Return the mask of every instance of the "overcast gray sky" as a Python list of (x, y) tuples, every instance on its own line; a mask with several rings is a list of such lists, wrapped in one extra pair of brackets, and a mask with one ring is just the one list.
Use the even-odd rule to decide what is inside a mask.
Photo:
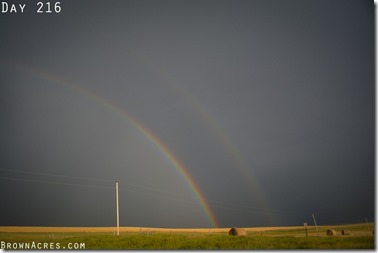
[(312, 224), (312, 212), (320, 225), (373, 221), (375, 196), (374, 137), (375, 126), (374, 43), (374, 2), (365, 0), (243, 0), (108, 1), (62, 0), (60, 14), (37, 14), (37, 1), (27, 1), (24, 13), (0, 13), (0, 100), (1, 106), (0, 143), (0, 225), (83, 226), (115, 226), (115, 197), (114, 180), (120, 181), (120, 222), (122, 226), (178, 227), (210, 227), (215, 225), (209, 217), (211, 211), (219, 227)]

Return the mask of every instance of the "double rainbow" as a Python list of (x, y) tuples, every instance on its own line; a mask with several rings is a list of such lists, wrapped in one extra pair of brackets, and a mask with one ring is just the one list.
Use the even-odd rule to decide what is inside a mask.
[(147, 139), (154, 145), (163, 156), (167, 158), (185, 181), (198, 201), (209, 222), (212, 227), (219, 227), (218, 222), (205, 197), (201, 190), (182, 163), (178, 159), (160, 139), (155, 135), (145, 126), (129, 113), (115, 104), (90, 90), (85, 88), (81, 85), (76, 84), (67, 81), (59, 77), (44, 70), (29, 66), (18, 64), (14, 67), (18, 70), (51, 83), (57, 84), (94, 100), (97, 103), (107, 108), (129, 122)]

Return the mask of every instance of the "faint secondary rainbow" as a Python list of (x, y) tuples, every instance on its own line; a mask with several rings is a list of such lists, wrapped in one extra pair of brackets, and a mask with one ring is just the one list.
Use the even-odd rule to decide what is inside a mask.
[(186, 182), (198, 201), (212, 227), (219, 227), (219, 224), (204, 195), (184, 166), (174, 155), (163, 142), (156, 137), (151, 131), (135, 118), (125, 110), (114, 104), (90, 90), (79, 85), (65, 80), (44, 70), (29, 66), (17, 64), (18, 65), (12, 65), (17, 69), (34, 76), (68, 88), (78, 93), (91, 98), (98, 103), (121, 116), (131, 123), (135, 128), (139, 130), (145, 138), (152, 142), (162, 155), (168, 159)]
[(201, 103), (186, 90), (184, 88), (172, 75), (169, 75), (167, 71), (160, 66), (154, 63), (140, 52), (134, 49), (128, 49), (129, 53), (142, 64), (144, 65), (157, 76), (173, 91), (182, 98), (183, 101), (192, 108), (194, 112), (200, 115), (206, 125), (211, 131), (211, 132), (222, 145), (231, 157), (242, 173), (245, 179), (249, 180), (249, 185), (258, 201), (260, 205), (259, 210), (263, 212), (268, 222), (274, 223), (274, 219), (266, 199), (261, 189), (262, 189), (259, 183), (245, 159), (230, 138), (215, 119), (201, 104)]

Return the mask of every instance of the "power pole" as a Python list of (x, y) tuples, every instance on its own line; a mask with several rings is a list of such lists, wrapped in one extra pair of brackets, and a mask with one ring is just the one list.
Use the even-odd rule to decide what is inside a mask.
[(308, 223), (304, 223), (305, 233), (306, 233), (306, 237), (308, 237), (307, 224)]
[(117, 231), (117, 236), (119, 236), (119, 202), (118, 198), (119, 200), (118, 195), (118, 181), (114, 182), (116, 183), (116, 215)]
[(318, 229), (315, 217), (314, 212), (312, 215), (314, 221), (315, 227), (316, 225), (316, 229), (318, 232)]
[(370, 229), (369, 223), (367, 218), (365, 218), (366, 223), (368, 228), (369, 231)]

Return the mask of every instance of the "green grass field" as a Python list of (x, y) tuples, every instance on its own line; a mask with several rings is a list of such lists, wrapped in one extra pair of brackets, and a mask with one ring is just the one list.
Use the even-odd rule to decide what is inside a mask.
[[(366, 224), (355, 224), (357, 225), (333, 226), (327, 226), (321, 227), (317, 230), (313, 227), (308, 228), (308, 236), (306, 236), (304, 228), (266, 229), (268, 230), (260, 229), (247, 228), (248, 235), (243, 237), (235, 236), (231, 236), (226, 232), (198, 232), (183, 232), (161, 231), (157, 230), (151, 233), (140, 234), (139, 232), (121, 232), (120, 236), (115, 236), (113, 232), (56, 232), (52, 233), (46, 232), (0, 232), (0, 240), (3, 248), (11, 245), (15, 246), (19, 243), (36, 243), (52, 244), (55, 249), (143, 249), (147, 250), (152, 249), (166, 250), (171, 249), (192, 249), (197, 250), (217, 249), (221, 250), (234, 249), (343, 249), (375, 249), (375, 243), (374, 236), (372, 232), (373, 224), (370, 225), (370, 230)], [(326, 230), (330, 228), (336, 230), (337, 234), (333, 236), (326, 236)], [(341, 235), (341, 230), (349, 230), (351, 235)], [(36, 249), (43, 249), (44, 244), (40, 244), (41, 248)]]

